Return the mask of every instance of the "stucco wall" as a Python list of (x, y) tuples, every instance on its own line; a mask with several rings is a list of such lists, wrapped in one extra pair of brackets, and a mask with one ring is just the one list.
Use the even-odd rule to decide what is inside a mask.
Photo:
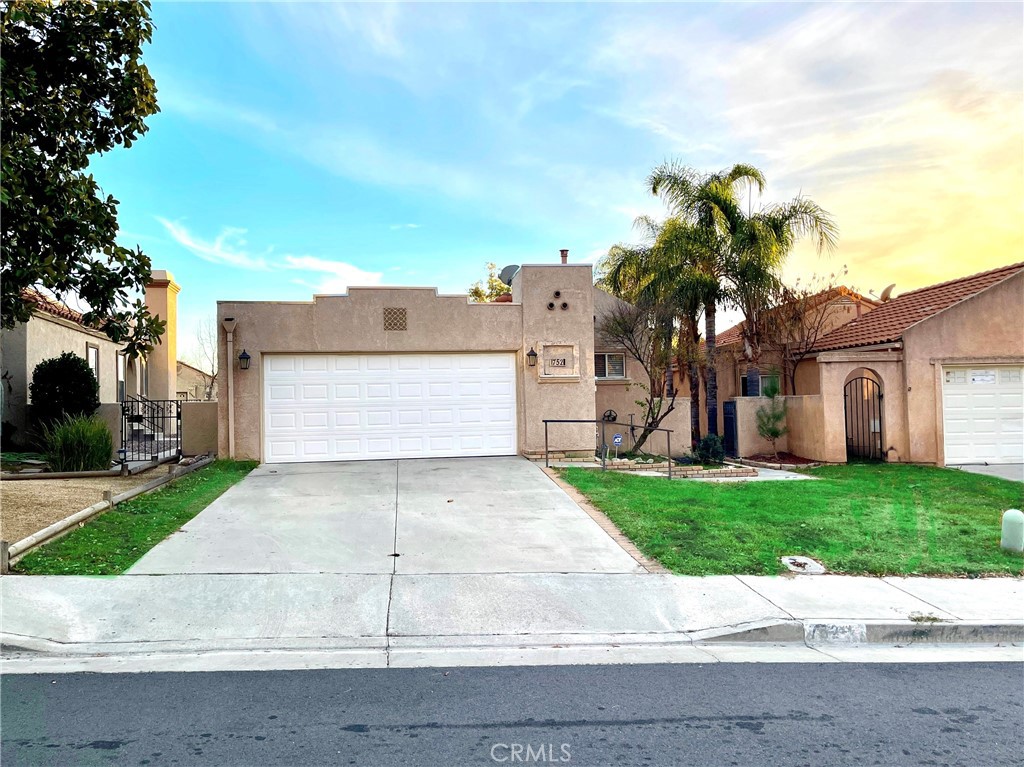
[[(595, 308), (592, 267), (578, 265), (525, 265), (512, 281), (513, 301), (521, 304), (522, 324), (521, 348), (524, 353), (533, 347), (541, 356), (536, 367), (526, 368), (522, 377), (520, 419), (520, 452), (537, 453), (544, 449), (544, 419), (573, 419), (590, 420), (594, 418), (595, 386), (593, 365)], [(571, 343), (576, 346), (576, 376), (554, 377), (544, 375), (543, 347)], [(594, 448), (594, 424), (568, 425), (557, 426), (557, 450), (589, 452)], [(549, 302), (556, 305), (548, 310)]]
[(944, 464), (941, 366), (961, 364), (979, 365), (1000, 363), (1024, 364), (1024, 333), (1021, 328), (1024, 315), (1024, 272), (1018, 274), (908, 329), (904, 334), (904, 357), (906, 361), (906, 422), (910, 427), (904, 439), (908, 447), (908, 461)]
[(844, 388), (850, 374), (862, 367), (875, 372), (881, 381), (882, 431), (882, 449), (889, 462), (906, 462), (911, 460), (907, 439), (906, 414), (906, 383), (904, 377), (903, 354), (896, 349), (871, 351), (843, 351), (823, 353), (818, 358), (821, 381), (825, 451), (829, 462), (846, 462), (846, 424)]
[(87, 360), (87, 344), (95, 345), (99, 350), (99, 394), (101, 402), (116, 402), (116, 354), (119, 349), (105, 334), (88, 330), (73, 322), (40, 313), (30, 320), (2, 333), (3, 359), (3, 421), (14, 427), (13, 438), (18, 442), (24, 437), (28, 426), (30, 397), (28, 388), (35, 367), (44, 360), (59, 356), (67, 350)]
[[(835, 453), (829, 454), (824, 441), (825, 432), (823, 404), (821, 395), (798, 395), (785, 397), (787, 412), (786, 424), (787, 428), (786, 442), (788, 452), (801, 457), (819, 461), (828, 461), (835, 460)], [(845, 450), (842, 450), (842, 459), (845, 460)]]
[(182, 451), (184, 455), (189, 456), (199, 455), (210, 452), (216, 452), (218, 448), (218, 430), (217, 403), (214, 401), (180, 402), (182, 421)]
[[(465, 296), (439, 296), (433, 288), (352, 288), (348, 295), (316, 296), (312, 302), (218, 302), (219, 364), (218, 393), (219, 453), (228, 455), (228, 367), (234, 369), (235, 457), (261, 459), (262, 379), (263, 354), (277, 353), (515, 352), (517, 356), (517, 402), (520, 452), (542, 452), (544, 436), (542, 418), (592, 419), (594, 409), (592, 268), (588, 265), (524, 266), (513, 281), (514, 303), (470, 304)], [(542, 364), (527, 368), (524, 354), (532, 347), (541, 355), (545, 344), (575, 344), (574, 376), (563, 379), (544, 378)], [(561, 428), (554, 447), (561, 450), (593, 450), (593, 428), (574, 426)], [(384, 331), (383, 308), (400, 306), (407, 310), (407, 331)], [(225, 317), (236, 318), (233, 359), (227, 359), (226, 334), (221, 324)], [(556, 289), (570, 308), (550, 311), (546, 306)], [(251, 356), (250, 370), (238, 370), (237, 356), (244, 348)]]
[[(757, 429), (756, 412), (760, 407), (767, 405), (770, 400), (766, 397), (738, 397), (734, 399), (736, 406), (737, 442), (737, 453), (740, 458), (765, 453), (773, 453), (771, 443), (760, 436)], [(784, 435), (777, 441), (776, 446), (779, 451), (788, 451), (788, 435)]]
[(101, 404), (95, 415), (105, 422), (112, 436), (114, 458), (116, 458), (118, 451), (122, 446), (122, 436), (121, 432), (122, 422), (122, 414), (121, 405), (117, 403), (106, 403)]

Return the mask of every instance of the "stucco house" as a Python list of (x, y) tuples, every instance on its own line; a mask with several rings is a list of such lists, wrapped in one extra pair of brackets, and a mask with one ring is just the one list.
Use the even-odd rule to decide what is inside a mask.
[[(805, 341), (823, 337), (830, 332), (863, 316), (882, 304), (845, 286), (838, 286), (809, 297), (804, 304), (805, 316), (798, 322), (795, 331), (802, 338), (786, 338), (789, 343), (799, 345)], [(716, 364), (719, 408), (718, 421), (720, 430), (724, 428), (726, 404), (732, 398), (752, 396), (748, 391), (747, 371), (748, 363), (744, 353), (743, 331), (744, 321), (716, 334)], [(808, 353), (792, 365), (792, 370), (787, 369), (785, 352), (781, 344), (765, 344), (759, 365), (762, 391), (771, 381), (778, 386), (778, 391), (784, 395), (813, 394), (820, 393), (815, 353)], [(700, 435), (707, 434), (706, 390), (703, 379), (700, 383)], [(675, 370), (675, 385), (680, 392), (688, 393), (690, 389), (688, 370)], [(790, 306), (782, 305), (772, 311), (785, 312)]]
[[(1022, 463), (1024, 454), (1024, 263), (1018, 263), (905, 293), (840, 326), (817, 341), (809, 371), (815, 373), (817, 392), (787, 397), (789, 431), (780, 447), (798, 455), (836, 463), (855, 458), (947, 465), (971, 463)], [(737, 451), (742, 456), (765, 450), (752, 425), (759, 398), (736, 398)]]
[[(549, 425), (546, 445), (553, 451), (593, 456), (599, 427), (593, 422), (614, 407), (621, 425), (640, 412), (628, 391), (637, 371), (623, 351), (595, 342), (595, 326), (607, 304), (593, 284), (592, 266), (568, 263), (565, 250), (559, 263), (521, 266), (511, 281), (511, 300), (471, 304), (466, 296), (439, 295), (436, 289), (392, 287), (350, 288), (346, 295), (318, 295), (308, 302), (218, 301), (219, 355), (218, 403), (220, 454), (272, 463), (362, 459), (510, 455), (540, 456), (545, 449), (544, 419), (579, 420), (587, 423)], [(688, 418), (681, 419), (685, 432), (678, 435), (680, 448), (689, 444)], [(682, 398), (676, 406), (685, 415), (689, 404)]]
[(176, 364), (176, 395), (179, 400), (192, 401), (204, 401), (211, 400), (215, 395), (215, 389), (216, 375), (202, 370), (179, 359)]
[(174, 399), (176, 392), (176, 296), (180, 289), (168, 271), (154, 271), (145, 292), (145, 301), (151, 312), (168, 322), (160, 343), (147, 358), (131, 359), (99, 329), (85, 326), (81, 313), (37, 291), (27, 291), (23, 297), (33, 305), (32, 319), (0, 333), (0, 364), (2, 380), (2, 430), (5, 444), (24, 445), (30, 425), (30, 397), (29, 386), (34, 369), (42, 361), (70, 351), (81, 356), (89, 363), (98, 380), (101, 405), (99, 413), (110, 425), (116, 440), (120, 432), (120, 410), (118, 404), (130, 396), (141, 396), (156, 400)]

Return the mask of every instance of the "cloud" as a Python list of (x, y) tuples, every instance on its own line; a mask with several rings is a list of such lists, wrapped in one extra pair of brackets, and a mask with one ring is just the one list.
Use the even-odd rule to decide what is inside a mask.
[(352, 286), (372, 286), (381, 284), (382, 273), (365, 271), (349, 263), (308, 256), (295, 256), (289, 255), (284, 257), (283, 268), (319, 273), (327, 276), (323, 277), (316, 283), (298, 280), (293, 281), (311, 288), (316, 292), (321, 294), (344, 293)]
[(393, 230), (410, 229), (416, 229), (421, 228), (421, 225), (413, 223), (407, 223), (403, 224), (394, 224), (389, 226), (389, 229)]
[(176, 242), (198, 257), (209, 262), (238, 268), (263, 271), (270, 268), (266, 260), (269, 250), (261, 255), (252, 255), (244, 248), (247, 244), (244, 236), (247, 230), (233, 227), (225, 227), (212, 242), (203, 240), (193, 235), (181, 224), (158, 216), (157, 219)]

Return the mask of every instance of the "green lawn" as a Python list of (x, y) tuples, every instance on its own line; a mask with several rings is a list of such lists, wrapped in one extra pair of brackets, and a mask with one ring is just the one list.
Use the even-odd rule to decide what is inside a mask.
[(999, 550), (1000, 516), (1005, 509), (1022, 507), (1024, 488), (1020, 483), (940, 468), (903, 465), (852, 464), (807, 470), (819, 481), (718, 483), (652, 478), (575, 468), (563, 469), (562, 476), (590, 499), (645, 553), (677, 573), (693, 575), (728, 574), (772, 574), (785, 571), (778, 558), (785, 555), (806, 555), (821, 561), (833, 572), (868, 574), (1024, 574), (1024, 557)]
[(161, 489), (119, 505), (95, 518), (79, 529), (28, 554), (13, 567), (16, 572), (29, 574), (72, 575), (116, 575), (124, 572), (148, 551), (199, 513), (230, 487), (247, 475), (258, 463), (249, 461), (221, 461), (194, 472)]

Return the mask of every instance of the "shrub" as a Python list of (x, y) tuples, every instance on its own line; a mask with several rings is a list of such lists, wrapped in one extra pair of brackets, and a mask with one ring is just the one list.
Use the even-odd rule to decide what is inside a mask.
[(772, 379), (763, 392), (764, 396), (768, 398), (768, 403), (759, 407), (756, 413), (756, 421), (759, 435), (764, 439), (770, 442), (775, 458), (778, 459), (777, 441), (789, 431), (785, 425), (787, 415), (786, 402), (779, 396), (779, 387)]
[(50, 469), (55, 472), (70, 471), (96, 471), (110, 469), (113, 452), (113, 440), (109, 429), (104, 421), (94, 416), (87, 417), (78, 416), (65, 418), (47, 427), (44, 432), (45, 451)]
[(712, 434), (708, 434), (699, 441), (694, 449), (694, 453), (700, 463), (723, 463), (725, 456), (724, 445), (720, 436)]
[(49, 427), (68, 417), (91, 416), (99, 407), (99, 385), (94, 374), (84, 358), (66, 351), (60, 356), (42, 361), (34, 369), (30, 386), (33, 419), (40, 431), (44, 434)]

